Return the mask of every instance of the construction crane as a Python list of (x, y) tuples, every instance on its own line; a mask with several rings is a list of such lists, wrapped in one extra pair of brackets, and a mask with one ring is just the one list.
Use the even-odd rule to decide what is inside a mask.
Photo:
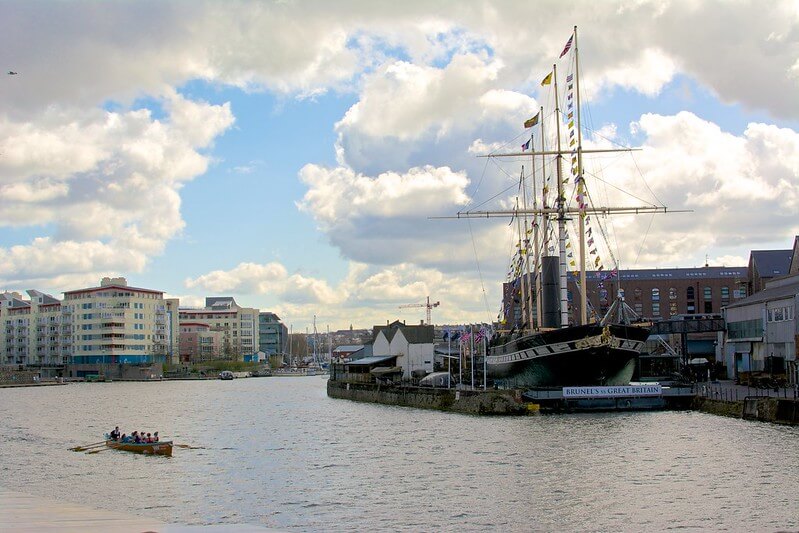
[(440, 305), (439, 301), (432, 303), (430, 301), (430, 297), (428, 296), (425, 303), (420, 303), (400, 305), (399, 308), (407, 308), (426, 307), (426, 324), (431, 326), (431, 309)]

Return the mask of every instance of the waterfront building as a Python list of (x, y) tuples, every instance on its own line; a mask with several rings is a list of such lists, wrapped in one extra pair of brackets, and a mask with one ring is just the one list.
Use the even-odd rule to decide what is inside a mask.
[(185, 323), (196, 323), (209, 325), (210, 330), (222, 332), (221, 352), (214, 354), (214, 358), (249, 361), (258, 359), (259, 321), (259, 309), (249, 308), (239, 306), (232, 297), (206, 297), (205, 307), (199, 308), (189, 308), (183, 307), (179, 309), (179, 322), (181, 326)]
[[(63, 313), (71, 318), (74, 344), (69, 369), (70, 377), (83, 377), (91, 375), (132, 378), (151, 377), (160, 373), (159, 364), (177, 362), (174, 348), (174, 330), (168, 331), (167, 304), (162, 291), (129, 286), (125, 278), (112, 278), (104, 277), (98, 287), (92, 287), (65, 292), (62, 304)], [(140, 371), (131, 371), (132, 366), (138, 366)]]
[(72, 354), (72, 339), (71, 316), (62, 312), (62, 301), (49, 295), (33, 289), (26, 291), (30, 298), (25, 301), (20, 293), (0, 293), (0, 318), (2, 325), (0, 331), (0, 366), (21, 366), (36, 369), (42, 377), (53, 377), (62, 373), (64, 365)]
[(402, 377), (408, 379), (420, 374), (424, 375), (433, 371), (434, 351), (434, 327), (430, 325), (420, 325), (408, 326), (398, 320), (385, 326), (373, 326), (372, 357), (397, 356), (396, 365), (402, 368)]
[(214, 328), (206, 323), (185, 321), (180, 324), (179, 329), (179, 346), (180, 362), (187, 363), (206, 361), (219, 358), (223, 351), (223, 346), (224, 330), (219, 328)]
[[(587, 285), (588, 316), (594, 319), (605, 314), (620, 291), (626, 302), (639, 316), (656, 321), (687, 314), (719, 314), (722, 308), (747, 296), (748, 272), (746, 267), (705, 267), (696, 268), (639, 269), (604, 272), (600, 271), (590, 271), (586, 273)], [(508, 329), (521, 321), (520, 282), (504, 283), (503, 309)], [(580, 313), (577, 279), (570, 273), (568, 277), (568, 291), (570, 319), (572, 323)]]
[(723, 352), (729, 378), (736, 378), (743, 372), (764, 372), (774, 375), (785, 375), (790, 384), (799, 384), (799, 324), (796, 319), (796, 311), (799, 304), (799, 236), (796, 236), (791, 250), (753, 250), (750, 255), (750, 266), (749, 285), (754, 292), (748, 297), (727, 306), (724, 312), (726, 323)]
[(167, 360), (172, 364), (179, 362), (179, 343), (180, 339), (179, 328), (179, 298), (165, 298), (165, 334), (166, 340)]
[(342, 345), (332, 349), (332, 358), (336, 361), (351, 361), (361, 359), (371, 355), (371, 345), (368, 345), (369, 350), (366, 350), (366, 345)]
[(748, 269), (748, 294), (752, 295), (764, 289), (766, 284), (770, 280), (787, 275), (790, 271), (792, 259), (795, 250), (751, 250)]
[(724, 355), (729, 378), (737, 378), (741, 372), (765, 372), (777, 375), (785, 374), (790, 384), (799, 383), (797, 343), (799, 336), (799, 329), (796, 318), (796, 310), (799, 305), (799, 273), (767, 281), (763, 289), (749, 297), (730, 305), (725, 309), (726, 331), (724, 342)]
[(285, 353), (288, 339), (288, 328), (284, 325), (276, 314), (271, 312), (260, 312), (258, 315), (259, 329), (258, 327), (259, 350), (268, 356)]

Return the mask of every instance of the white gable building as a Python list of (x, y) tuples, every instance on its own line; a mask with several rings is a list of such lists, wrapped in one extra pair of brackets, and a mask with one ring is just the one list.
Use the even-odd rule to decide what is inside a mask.
[(421, 325), (417, 326), (408, 326), (401, 322), (397, 321), (386, 326), (375, 326), (374, 330), (373, 351), (373, 356), (397, 356), (397, 365), (403, 369), (403, 378), (412, 378), (415, 371), (418, 378), (421, 373), (428, 374), (433, 372), (434, 350), (433, 340), (434, 336), (434, 326)]

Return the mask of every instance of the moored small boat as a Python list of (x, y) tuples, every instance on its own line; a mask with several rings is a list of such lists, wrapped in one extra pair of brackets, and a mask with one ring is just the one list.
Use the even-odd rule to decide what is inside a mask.
[(163, 441), (152, 443), (144, 443), (122, 442), (110, 439), (107, 439), (105, 443), (107, 447), (119, 450), (150, 455), (162, 455), (171, 457), (173, 445), (171, 441)]

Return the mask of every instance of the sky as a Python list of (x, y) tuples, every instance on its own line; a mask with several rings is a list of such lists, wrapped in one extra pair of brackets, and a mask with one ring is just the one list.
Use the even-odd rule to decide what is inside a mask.
[(584, 147), (630, 146), (641, 151), (611, 154), (586, 163), (586, 183), (594, 201), (610, 205), (662, 205), (685, 213), (594, 218), (608, 238), (597, 248), (607, 268), (745, 266), (751, 249), (788, 249), (799, 232), (799, 1), (776, 1), (449, 1), (108, 2), (4, 1), (0, 13), (0, 291), (35, 289), (60, 297), (64, 291), (96, 286), (103, 276), (125, 276), (130, 285), (163, 291), (186, 306), (201, 306), (206, 296), (234, 296), (239, 304), (277, 313), (296, 332), (317, 329), (366, 328), (398, 319), (418, 324), (426, 309), (400, 305), (441, 302), (431, 313), (436, 325), (496, 320), (516, 238), (508, 219), (440, 219), (463, 211), (507, 208), (515, 204), (522, 164), (531, 175), (530, 158), (485, 159), (477, 155), (518, 149), (531, 133), (522, 124), (544, 106), (546, 127), (554, 132), (553, 88), (539, 83), (558, 64), (561, 100), (566, 95), (562, 74), (574, 72), (574, 51), (558, 57), (577, 25)]

